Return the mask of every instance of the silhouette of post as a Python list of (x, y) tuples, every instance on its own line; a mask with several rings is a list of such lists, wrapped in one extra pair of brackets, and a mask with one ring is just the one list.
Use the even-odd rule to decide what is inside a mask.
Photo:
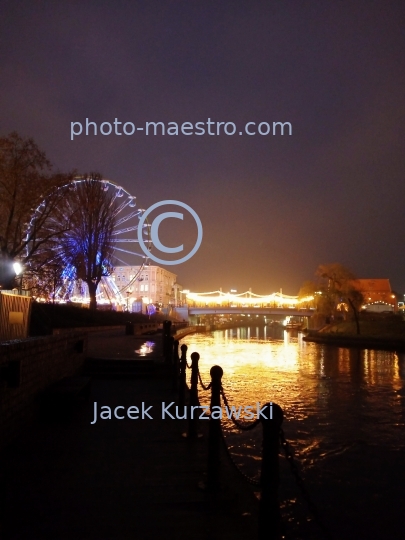
[(166, 362), (170, 363), (171, 361), (170, 339), (171, 335), (171, 321), (167, 320), (166, 319), (163, 323), (163, 351), (164, 357)]
[(191, 359), (192, 363), (191, 367), (190, 396), (189, 408), (188, 421), (188, 438), (193, 438), (197, 437), (197, 423), (199, 414), (198, 409), (192, 409), (199, 406), (198, 391), (198, 373), (199, 369), (198, 364), (200, 356), (198, 352), (193, 352), (191, 355)]
[(186, 374), (187, 362), (186, 355), (188, 346), (184, 344), (180, 346), (181, 352), (180, 364), (179, 385), (179, 407), (181, 411), (185, 405), (185, 400), (186, 378)]
[(211, 396), (210, 409), (209, 430), (208, 453), (208, 463), (207, 486), (208, 490), (213, 491), (218, 491), (220, 487), (220, 455), (221, 433), (221, 420), (220, 416), (221, 406), (221, 399), (220, 395), (221, 391), (221, 380), (224, 372), (220, 366), (214, 366), (210, 369), (211, 381)]
[(174, 392), (177, 391), (179, 382), (179, 342), (178, 340), (174, 340), (173, 347), (173, 360), (172, 381), (172, 389)]
[(279, 507), (278, 492), (280, 480), (279, 469), (279, 444), (280, 430), (283, 419), (283, 411), (276, 403), (267, 403), (263, 411), (266, 419), (261, 417), (261, 421), (263, 430), (262, 455), (262, 461), (260, 481), (261, 485), (261, 496), (259, 506), (259, 540), (277, 540), (280, 536), (281, 516)]

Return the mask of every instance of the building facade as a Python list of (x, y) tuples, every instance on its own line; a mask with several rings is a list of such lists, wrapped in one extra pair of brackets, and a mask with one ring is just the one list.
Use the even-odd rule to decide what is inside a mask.
[(354, 283), (355, 288), (359, 290), (363, 295), (364, 309), (370, 311), (397, 311), (398, 307), (396, 297), (392, 291), (389, 279), (357, 279)]
[(141, 311), (139, 304), (143, 305), (154, 304), (161, 307), (174, 306), (180, 305), (181, 301), (181, 292), (182, 288), (177, 282), (177, 275), (165, 269), (158, 266), (146, 266), (140, 271), (140, 266), (124, 266), (115, 267), (111, 277), (117, 287), (127, 299), (127, 306), (129, 311)]

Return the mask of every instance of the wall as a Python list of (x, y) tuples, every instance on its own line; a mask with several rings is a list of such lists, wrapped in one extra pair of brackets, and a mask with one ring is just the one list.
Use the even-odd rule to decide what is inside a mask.
[(176, 307), (173, 311), (172, 315), (176, 317), (179, 321), (183, 321), (183, 320), (188, 322), (189, 320), (189, 315), (188, 306), (184, 306), (186, 307)]
[[(58, 335), (64, 333), (75, 331), (95, 332), (123, 329), (123, 336), (126, 332), (126, 325), (117, 325), (113, 326), (91, 326), (87, 327), (65, 328), (53, 328), (53, 335)], [(147, 322), (141, 323), (133, 323), (132, 325), (134, 330), (133, 333), (135, 335), (139, 335), (146, 334), (152, 331), (155, 331), (162, 328), (162, 322), (153, 323)]]
[(35, 338), (17, 342), (4, 342), (0, 344), (0, 448), (4, 446), (13, 439), (36, 414), (39, 408), (39, 396), (44, 389), (64, 377), (74, 375), (80, 371), (87, 353), (87, 333), (81, 332), (64, 333), (60, 335)]

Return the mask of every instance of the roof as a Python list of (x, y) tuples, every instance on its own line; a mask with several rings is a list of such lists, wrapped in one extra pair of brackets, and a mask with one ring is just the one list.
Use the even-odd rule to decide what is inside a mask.
[(389, 279), (358, 279), (353, 283), (356, 289), (361, 291), (376, 292), (382, 292), (391, 293), (391, 288)]

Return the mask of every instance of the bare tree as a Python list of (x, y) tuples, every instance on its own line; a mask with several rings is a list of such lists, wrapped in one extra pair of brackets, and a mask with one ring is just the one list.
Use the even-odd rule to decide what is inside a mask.
[(29, 290), (34, 298), (41, 298), (54, 303), (57, 298), (57, 293), (64, 286), (63, 271), (63, 262), (61, 259), (48, 257), (43, 266), (35, 269), (35, 272), (28, 271), (24, 276), (24, 289)]
[(30, 264), (33, 270), (35, 266), (43, 266), (45, 247), (49, 256), (52, 251), (52, 243), (70, 227), (68, 216), (62, 211), (67, 188), (74, 174), (51, 173), (52, 167), (44, 152), (40, 150), (32, 139), (23, 139), (14, 131), (7, 137), (0, 138), (0, 287), (11, 288), (15, 277), (12, 266), (13, 261), (19, 260), (23, 265)]
[(70, 265), (74, 270), (76, 279), (81, 279), (87, 284), (89, 292), (91, 309), (97, 309), (96, 291), (102, 277), (110, 275), (112, 271), (111, 259), (114, 250), (113, 235), (116, 214), (113, 197), (104, 190), (104, 185), (99, 174), (93, 173), (84, 176), (82, 180), (74, 183), (67, 199), (71, 220), (71, 229), (64, 235), (61, 247), (65, 264)]
[(347, 304), (352, 310), (356, 325), (357, 334), (360, 334), (360, 327), (358, 313), (363, 300), (363, 296), (356, 286), (356, 277), (349, 269), (338, 263), (320, 264), (315, 274), (323, 280), (323, 292), (325, 301), (331, 310), (332, 314), (339, 304)]

